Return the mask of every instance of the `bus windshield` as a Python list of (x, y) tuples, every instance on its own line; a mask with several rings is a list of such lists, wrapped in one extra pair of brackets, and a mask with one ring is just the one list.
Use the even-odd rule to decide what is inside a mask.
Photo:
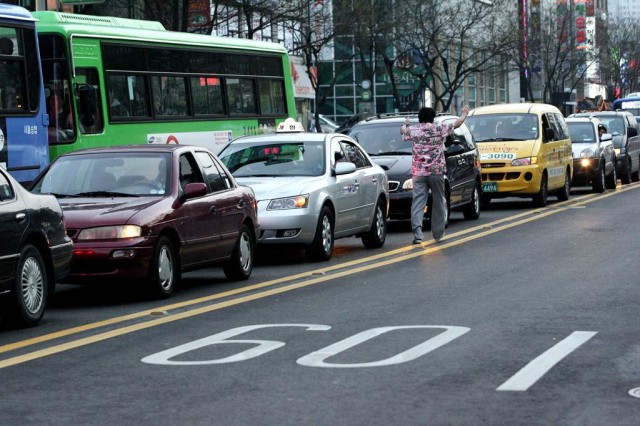
[(44, 99), (35, 29), (35, 20), (27, 10), (17, 6), (0, 4), (0, 14), (3, 18), (0, 27), (0, 166), (8, 171), (19, 182), (26, 185), (48, 164), (48, 151), (46, 135), (46, 113), (44, 107)]

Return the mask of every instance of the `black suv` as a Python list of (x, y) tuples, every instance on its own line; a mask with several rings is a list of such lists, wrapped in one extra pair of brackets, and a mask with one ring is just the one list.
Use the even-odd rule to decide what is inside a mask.
[(603, 111), (599, 112), (579, 113), (570, 115), (569, 117), (596, 117), (607, 129), (607, 131), (613, 135), (613, 142), (616, 153), (616, 171), (618, 176), (623, 184), (627, 184), (632, 181), (640, 181), (640, 143), (639, 126), (635, 118), (630, 112), (620, 111)]
[[(395, 115), (372, 117), (361, 121), (352, 127), (348, 134), (362, 146), (377, 164), (387, 170), (390, 198), (389, 219), (409, 219), (412, 199), (412, 177), (411, 173), (412, 151), (411, 142), (403, 140), (399, 130), (406, 116)], [(453, 137), (448, 137), (445, 144), (447, 169), (446, 176), (446, 189), (449, 210), (462, 210), (465, 219), (478, 219), (480, 211), (481, 179), (479, 153), (472, 136), (465, 124), (455, 130)], [(435, 119), (435, 123), (449, 122), (452, 124), (458, 117), (450, 115), (438, 115)], [(431, 197), (429, 197), (426, 219), (430, 220), (431, 204)], [(409, 115), (412, 124), (418, 124), (417, 115)]]

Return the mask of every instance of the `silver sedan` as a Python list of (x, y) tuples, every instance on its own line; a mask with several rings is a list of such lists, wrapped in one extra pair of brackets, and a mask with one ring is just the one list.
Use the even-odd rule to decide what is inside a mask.
[(352, 139), (342, 134), (292, 132), (242, 137), (233, 141), (219, 153), (219, 157), (240, 184), (249, 186), (254, 190), (258, 203), (258, 219), (262, 230), (258, 244), (298, 244), (306, 246), (307, 255), (313, 260), (321, 261), (331, 259), (335, 239), (352, 236), (361, 237), (366, 248), (377, 248), (383, 246), (386, 236), (386, 220), (388, 209), (388, 185), (386, 173), (381, 167), (373, 163), (364, 150)]

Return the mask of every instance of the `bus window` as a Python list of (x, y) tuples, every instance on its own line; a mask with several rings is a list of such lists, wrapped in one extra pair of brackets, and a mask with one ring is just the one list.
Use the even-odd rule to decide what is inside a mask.
[(39, 37), (44, 85), (45, 85), (46, 105), (49, 116), (49, 144), (68, 143), (75, 139), (74, 120), (71, 105), (71, 90), (67, 54), (64, 39), (59, 36), (48, 35)]
[(154, 109), (156, 116), (188, 116), (186, 83), (184, 77), (156, 76), (151, 76)]
[(216, 77), (204, 76), (199, 77), (190, 77), (194, 112), (196, 116), (207, 115), (225, 115), (224, 104), (224, 100), (222, 90), (221, 79)]
[(140, 118), (150, 118), (151, 116), (148, 99), (149, 99), (147, 81), (144, 76), (123, 74), (111, 74), (107, 74), (108, 99), (111, 121), (117, 121), (131, 117)]
[(17, 42), (19, 39), (18, 29), (12, 28), (0, 27), (0, 77), (0, 109), (4, 112), (23, 112), (28, 111), (28, 106), (25, 99), (24, 58), (19, 54), (21, 53)]
[(230, 112), (232, 115), (251, 114), (255, 115), (257, 111), (255, 99), (254, 81), (249, 79), (235, 78), (226, 78), (226, 86), (229, 100)]
[(259, 80), (258, 85), (261, 113), (264, 115), (279, 115), (285, 113), (285, 99), (284, 95), (283, 82), (279, 80)]
[(102, 133), (104, 127), (104, 123), (100, 93), (100, 87), (97, 69), (85, 68), (78, 68), (76, 71), (78, 83), (75, 90), (78, 122), (78, 126), (82, 134), (95, 134)]

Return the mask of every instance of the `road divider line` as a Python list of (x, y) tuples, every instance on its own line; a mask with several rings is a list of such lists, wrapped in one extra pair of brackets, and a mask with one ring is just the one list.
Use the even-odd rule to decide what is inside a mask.
[[(224, 292), (159, 307), (63, 330), (1, 346), (0, 353), (3, 353), (60, 338), (131, 320), (152, 316), (152, 312), (163, 311), (169, 312), (168, 316), (151, 320), (102, 333), (4, 360), (0, 362), (0, 369), (28, 361), (147, 328), (234, 305), (296, 289), (404, 261), (448, 248), (533, 221), (557, 213), (569, 210), (571, 206), (585, 204), (629, 190), (640, 187), (639, 184), (624, 187), (620, 189), (602, 194), (593, 194), (555, 204), (551, 206), (521, 213), (486, 224), (453, 233), (447, 237), (453, 241), (444, 241), (437, 243), (430, 241), (418, 246), (412, 245), (360, 259), (306, 272)], [(302, 282), (270, 290), (202, 308), (198, 308), (185, 312), (171, 313), (171, 311), (228, 297), (299, 279), (304, 279), (317, 274), (329, 272), (371, 262), (375, 263), (332, 274), (306, 280)], [(482, 231), (463, 238), (457, 238), (477, 231)], [(512, 219), (521, 217), (525, 219), (514, 221)], [(511, 222), (500, 226), (493, 226), (506, 222)], [(425, 248), (417, 251), (416, 248)], [(403, 253), (409, 254), (397, 256)], [(16, 362), (11, 360), (21, 360)]]
[(532, 386), (559, 362), (590, 339), (597, 334), (597, 332), (587, 331), (576, 331), (531, 361), (514, 375), (495, 390), (500, 391), (526, 391)]

